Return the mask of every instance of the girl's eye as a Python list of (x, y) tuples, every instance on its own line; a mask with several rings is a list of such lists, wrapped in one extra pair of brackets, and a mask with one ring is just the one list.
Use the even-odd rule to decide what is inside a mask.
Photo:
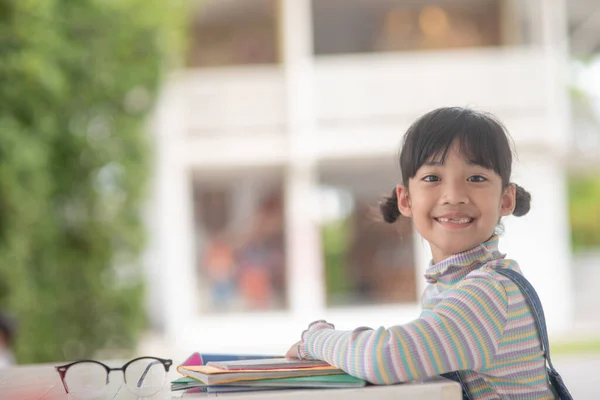
[(438, 176), (434, 175), (427, 175), (421, 179), (424, 181), (427, 182), (438, 182), (440, 180)]
[(479, 175), (475, 175), (468, 178), (467, 181), (472, 182), (483, 182), (487, 180), (485, 177)]

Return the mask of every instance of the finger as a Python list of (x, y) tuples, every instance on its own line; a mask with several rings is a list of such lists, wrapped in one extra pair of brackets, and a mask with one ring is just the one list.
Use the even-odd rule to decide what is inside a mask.
[(298, 344), (299, 343), (297, 343), (290, 347), (286, 354), (286, 358), (298, 358), (297, 350)]
[(285, 356), (285, 357), (289, 359), (299, 358), (297, 356), (297, 352), (295, 350), (289, 349)]

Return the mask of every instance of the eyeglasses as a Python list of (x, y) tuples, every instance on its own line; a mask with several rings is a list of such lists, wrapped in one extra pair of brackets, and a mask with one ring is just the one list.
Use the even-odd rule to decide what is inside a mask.
[(140, 357), (129, 361), (119, 368), (112, 368), (101, 362), (93, 360), (81, 360), (55, 367), (59, 374), (66, 392), (80, 399), (96, 398), (102, 396), (109, 383), (109, 375), (111, 371), (122, 371), (126, 386), (133, 394), (143, 397), (151, 396), (159, 391), (164, 385), (172, 360), (153, 357)]

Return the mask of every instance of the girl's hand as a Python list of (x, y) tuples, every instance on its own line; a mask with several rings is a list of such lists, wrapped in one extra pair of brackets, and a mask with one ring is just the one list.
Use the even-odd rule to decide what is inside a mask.
[(303, 346), (309, 332), (321, 329), (335, 329), (334, 325), (327, 322), (323, 320), (319, 320), (310, 324), (307, 330), (304, 331), (301, 336), (303, 339), (297, 342), (288, 350), (286, 354), (286, 358), (309, 359), (313, 359), (308, 355), (306, 354), (306, 350)]
[(287, 358), (300, 358), (298, 354), (298, 347), (302, 342), (303, 341), (299, 341), (290, 347), (285, 356)]

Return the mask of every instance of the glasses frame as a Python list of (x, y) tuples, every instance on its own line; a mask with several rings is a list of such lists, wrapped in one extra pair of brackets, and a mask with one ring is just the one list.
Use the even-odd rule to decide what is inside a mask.
[(64, 388), (67, 394), (70, 393), (65, 378), (69, 368), (74, 365), (84, 363), (94, 363), (103, 367), (107, 372), (105, 386), (107, 386), (109, 382), (109, 374), (113, 371), (122, 371), (125, 384), (128, 388), (126, 376), (126, 370), (128, 366), (137, 361), (144, 359), (150, 359), (155, 361), (148, 364), (145, 370), (137, 383), (137, 387), (140, 387), (148, 372), (150, 367), (159, 363), (163, 365), (167, 374), (172, 364), (172, 359), (164, 359), (156, 357), (146, 356), (138, 357), (129, 361), (119, 368), (112, 368), (100, 361), (87, 359), (79, 360), (66, 364), (55, 367), (61, 379)]

